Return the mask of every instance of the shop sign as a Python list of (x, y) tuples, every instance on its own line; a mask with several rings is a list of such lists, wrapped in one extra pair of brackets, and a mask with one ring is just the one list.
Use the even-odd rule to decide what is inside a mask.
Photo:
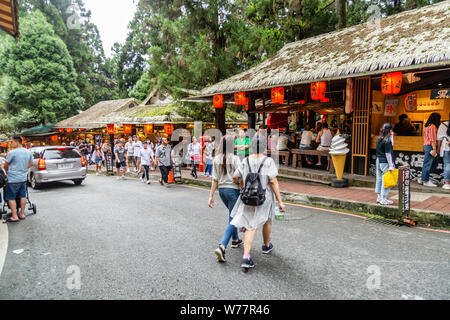
[(425, 90), (421, 91), (417, 91), (417, 110), (419, 111), (444, 110), (445, 100), (441, 99), (430, 99), (430, 98), (432, 94), (431, 90)]
[(394, 116), (397, 114), (398, 104), (398, 99), (388, 99), (390, 100), (385, 100), (385, 109), (384, 116)]
[(404, 101), (405, 105), (405, 111), (408, 112), (412, 112), (417, 110), (417, 94), (413, 93), (415, 94), (411, 94), (405, 95)]
[(450, 99), (450, 89), (438, 89), (434, 90), (431, 90), (431, 94), (430, 99)]

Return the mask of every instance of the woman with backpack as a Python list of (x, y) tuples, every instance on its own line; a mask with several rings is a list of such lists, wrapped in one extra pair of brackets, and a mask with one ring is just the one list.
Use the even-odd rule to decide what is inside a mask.
[(236, 182), (241, 181), (242, 190), (241, 195), (236, 204), (231, 214), (232, 218), (231, 224), (238, 228), (245, 228), (244, 241), (244, 253), (241, 267), (245, 269), (253, 268), (254, 264), (250, 254), (253, 242), (257, 229), (262, 228), (263, 241), (262, 250), (262, 254), (268, 254), (273, 250), (273, 246), (270, 242), (271, 230), (272, 222), (277, 200), (280, 211), (286, 212), (286, 208), (282, 200), (277, 179), (278, 170), (273, 159), (263, 155), (267, 147), (267, 142), (264, 136), (255, 135), (250, 144), (250, 156), (245, 159), (235, 173), (233, 177)]
[(225, 262), (225, 250), (231, 238), (232, 240), (232, 248), (238, 248), (242, 242), (239, 238), (237, 228), (230, 224), (231, 220), (231, 213), (239, 196), (239, 184), (234, 182), (233, 177), (234, 172), (240, 167), (240, 160), (238, 156), (234, 155), (234, 137), (227, 135), (222, 138), (217, 149), (218, 153), (214, 158), (212, 164), (212, 184), (208, 204), (212, 209), (214, 205), (214, 195), (217, 188), (218, 188), (220, 197), (227, 208), (229, 214), (228, 225), (219, 246), (214, 252), (217, 256), (219, 262)]

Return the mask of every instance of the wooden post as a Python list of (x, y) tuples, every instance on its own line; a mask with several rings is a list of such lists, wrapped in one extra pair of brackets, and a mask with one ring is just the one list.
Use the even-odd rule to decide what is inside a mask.
[(248, 107), (247, 116), (248, 114), (248, 129), (256, 129), (256, 113), (249, 111), (256, 110), (255, 103), (255, 101), (251, 94), (249, 94)]
[(226, 118), (225, 116), (226, 106), (224, 103), (223, 108), (216, 108), (215, 111), (216, 111), (215, 118), (215, 125), (217, 129), (221, 131), (224, 136), (226, 133)]

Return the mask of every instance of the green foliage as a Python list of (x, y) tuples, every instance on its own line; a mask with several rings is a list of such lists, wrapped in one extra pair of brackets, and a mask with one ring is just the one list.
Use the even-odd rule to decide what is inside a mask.
[(38, 11), (34, 11), (21, 20), (21, 40), (18, 42), (9, 37), (2, 39), (0, 47), (0, 69), (4, 75), (0, 92), (4, 111), (17, 126), (44, 124), (63, 119), (73, 114), (83, 106), (84, 102), (76, 85), (76, 74), (71, 57), (64, 42), (56, 35), (52, 27), (45, 19), (42, 13)]

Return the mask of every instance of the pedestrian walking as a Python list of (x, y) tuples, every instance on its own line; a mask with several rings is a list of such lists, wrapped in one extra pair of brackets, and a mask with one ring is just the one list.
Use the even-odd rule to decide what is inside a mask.
[(196, 136), (192, 137), (192, 141), (193, 142), (188, 145), (188, 154), (191, 161), (192, 168), (191, 175), (192, 176), (196, 179), (198, 178), (197, 171), (197, 165), (202, 161), (201, 158), (201, 150), (202, 148), (196, 137), (194, 137)]
[[(444, 166), (444, 183), (442, 187), (443, 189), (450, 190), (450, 120), (443, 123), (439, 127), (437, 137), (438, 144), (440, 152), (440, 156), (443, 158)], [(448, 118), (450, 119), (450, 113)]]
[(95, 151), (93, 152), (92, 159), (96, 166), (96, 173), (97, 177), (101, 172), (102, 170), (102, 164), (105, 159), (104, 153), (103, 152), (101, 148), (97, 145), (95, 148)]
[[(23, 147), (22, 142), (22, 138), (19, 136), (13, 136), (11, 143), (12, 150), (8, 153), (4, 166), (4, 170), (7, 175), (7, 182), (5, 190), (5, 200), (7, 201), (12, 213), (11, 217), (7, 219), (4, 223), (11, 222), (17, 222), (25, 219), (24, 210), (25, 210), (27, 193), (27, 180), (28, 170), (33, 164), (33, 157), (30, 151)], [(16, 199), (20, 199), (20, 211), (18, 214)]]
[[(241, 181), (245, 185), (253, 180), (248, 179), (250, 172), (253, 176), (259, 173), (259, 186), (266, 199), (260, 205), (254, 206), (243, 203), (242, 195), (237, 201), (231, 214), (232, 219), (231, 224), (238, 228), (245, 228), (244, 241), (244, 253), (241, 267), (245, 269), (254, 268), (254, 263), (251, 257), (251, 249), (257, 229), (262, 228), (263, 243), (262, 248), (262, 254), (269, 254), (273, 249), (273, 244), (270, 242), (272, 223), (277, 200), (280, 211), (285, 212), (286, 209), (281, 197), (279, 186), (277, 178), (278, 170), (273, 159), (264, 155), (267, 145), (266, 138), (257, 135), (251, 140), (250, 151), (251, 155), (242, 161), (241, 165), (235, 172), (233, 176), (234, 182)], [(249, 189), (244, 187), (243, 192)]]
[(214, 137), (209, 137), (207, 142), (205, 144), (205, 155), (206, 165), (204, 173), (204, 176), (212, 177), (212, 163), (213, 159), (214, 141)]
[(423, 147), (424, 155), (424, 160), (422, 168), (422, 173), (421, 177), (418, 182), (425, 186), (432, 187), (437, 187), (437, 185), (430, 181), (430, 174), (434, 172), (437, 166), (438, 155), (437, 150), (437, 129), (440, 125), (441, 114), (437, 113), (432, 113), (428, 119), (425, 125), (424, 134), (424, 143)]
[(156, 149), (155, 160), (155, 165), (159, 166), (161, 174), (161, 179), (159, 179), (159, 183), (163, 186), (169, 187), (168, 182), (168, 178), (170, 170), (172, 170), (172, 162), (173, 162), (171, 153), (171, 147), (168, 143), (167, 138), (163, 137), (161, 140), (161, 145)]
[(120, 139), (114, 149), (114, 152), (116, 160), (117, 178), (118, 179), (120, 179), (120, 171), (122, 168), (122, 179), (125, 179), (125, 176), (127, 167), (125, 157), (125, 149), (122, 141)]
[(154, 155), (153, 151), (149, 146), (148, 141), (143, 142), (143, 148), (140, 150), (139, 157), (141, 159), (141, 163), (143, 174), (140, 181), (150, 184), (149, 176), (149, 172), (150, 164), (155, 161), (154, 160)]
[(389, 200), (388, 196), (390, 189), (384, 188), (384, 181), (383, 177), (386, 172), (394, 170), (395, 166), (393, 158), (393, 127), (391, 123), (385, 123), (380, 130), (380, 134), (376, 141), (376, 186), (375, 191), (378, 195), (377, 199), (377, 203), (384, 205), (392, 205), (393, 201)]
[(246, 133), (242, 128), (239, 132), (237, 139), (235, 141), (235, 145), (236, 153), (240, 158), (241, 160), (248, 156), (249, 155), (250, 141), (249, 137), (246, 136)]
[(137, 135), (134, 136), (133, 148), (135, 163), (135, 172), (140, 173), (140, 160), (139, 155), (140, 151), (143, 146), (139, 136)]
[(133, 137), (129, 135), (127, 143), (125, 145), (127, 156), (126, 161), (127, 159), (127, 172), (130, 172), (130, 168), (133, 166), (136, 166), (135, 161), (134, 154)]
[(231, 238), (232, 242), (231, 248), (238, 248), (242, 242), (238, 236), (238, 231), (236, 227), (230, 223), (232, 219), (231, 217), (231, 213), (239, 197), (239, 184), (233, 180), (233, 174), (240, 166), (240, 162), (239, 157), (234, 155), (234, 137), (227, 135), (222, 138), (218, 147), (218, 154), (213, 158), (212, 183), (208, 203), (209, 207), (214, 208), (214, 195), (217, 188), (218, 188), (220, 197), (228, 211), (228, 225), (218, 247), (214, 252), (217, 257), (219, 262), (225, 262), (225, 252)]

